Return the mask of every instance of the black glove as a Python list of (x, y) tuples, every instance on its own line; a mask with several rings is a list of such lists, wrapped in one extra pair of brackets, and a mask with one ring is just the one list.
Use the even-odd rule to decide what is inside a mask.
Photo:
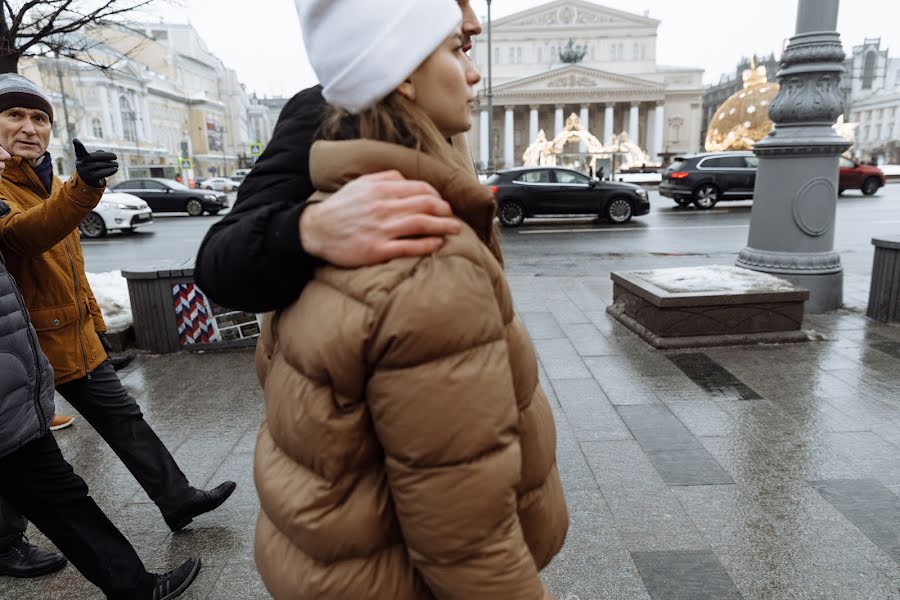
[(106, 351), (108, 355), (111, 355), (113, 350), (112, 346), (105, 333), (101, 332), (97, 332), (97, 335), (103, 347)]
[(116, 174), (119, 167), (116, 154), (109, 152), (97, 151), (90, 154), (78, 139), (73, 139), (73, 145), (75, 150), (76, 160), (75, 167), (80, 178), (91, 187), (101, 188), (106, 186), (106, 178)]

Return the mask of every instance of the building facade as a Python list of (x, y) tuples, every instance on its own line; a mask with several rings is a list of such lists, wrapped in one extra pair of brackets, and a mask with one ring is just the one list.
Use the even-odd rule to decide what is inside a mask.
[(77, 137), (89, 147), (111, 150), (119, 154), (120, 172), (113, 181), (135, 177), (195, 178), (226, 175), (252, 164), (251, 145), (268, 143), (273, 127), (268, 108), (259, 104), (245, 91), (236, 74), (210, 52), (192, 26), (156, 23), (142, 26), (136, 29), (107, 28), (94, 32), (97, 44), (91, 51), (96, 60), (116, 66), (105, 71), (78, 61), (42, 57), (25, 59), (20, 64), (20, 72), (42, 86), (50, 95), (56, 117), (50, 150), (59, 173), (69, 173), (74, 167), (70, 139)]
[(888, 50), (880, 47), (881, 39), (871, 38), (854, 48), (846, 63), (845, 86), (849, 93), (846, 112), (849, 116), (848, 121), (858, 123), (856, 142), (851, 151), (854, 156), (862, 160), (879, 164), (900, 164), (900, 59), (889, 57)]
[(542, 128), (550, 140), (563, 129), (569, 114), (578, 114), (583, 126), (606, 144), (613, 136), (625, 132), (655, 160), (664, 154), (697, 152), (702, 119), (702, 69), (673, 67), (657, 65), (657, 31), (661, 21), (579, 0), (557, 0), (492, 22), (492, 69), (493, 115), (488, 114), (487, 89), (488, 53), (486, 35), (477, 37), (471, 56), (483, 74), (469, 142), (479, 167), (486, 170), (491, 159), (495, 168), (521, 166), (523, 154)]

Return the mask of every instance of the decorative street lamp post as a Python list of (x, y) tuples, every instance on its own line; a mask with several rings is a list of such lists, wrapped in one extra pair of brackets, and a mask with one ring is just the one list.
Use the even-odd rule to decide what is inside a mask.
[(810, 290), (810, 297), (806, 307), (808, 312), (824, 312), (838, 308), (842, 303), (843, 271), (839, 254), (833, 251), (840, 154), (851, 146), (831, 127), (843, 110), (843, 101), (839, 86), (845, 55), (836, 29), (839, 0), (799, 0), (796, 31), (782, 57), (778, 79), (781, 87), (768, 111), (776, 126), (768, 137), (755, 144), (754, 151), (759, 160), (748, 243), (737, 259), (737, 266), (774, 274)]
[(486, 167), (487, 171), (493, 171), (494, 166), (493, 155), (493, 105), (492, 82), (492, 61), (493, 57), (492, 46), (492, 37), (491, 0), (487, 0), (487, 51), (488, 55), (487, 64), (488, 68), (487, 79), (487, 109), (488, 115), (487, 122), (488, 133), (487, 137), (488, 143), (488, 159)]

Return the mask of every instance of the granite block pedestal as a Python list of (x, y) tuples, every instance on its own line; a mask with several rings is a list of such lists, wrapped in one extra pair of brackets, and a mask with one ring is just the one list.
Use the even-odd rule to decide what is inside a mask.
[(612, 273), (614, 302), (606, 309), (608, 313), (655, 348), (670, 349), (764, 343), (805, 342), (809, 337), (801, 329), (804, 313), (804, 303), (809, 297), (809, 291), (773, 276), (737, 267), (714, 266)]

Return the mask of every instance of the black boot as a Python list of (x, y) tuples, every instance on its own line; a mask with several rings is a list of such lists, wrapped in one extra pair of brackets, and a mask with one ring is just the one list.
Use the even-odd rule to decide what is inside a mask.
[(0, 553), (0, 575), (21, 578), (28, 578), (46, 575), (63, 569), (67, 565), (67, 560), (61, 553), (42, 549), (29, 543), (23, 534), (6, 552)]
[(119, 371), (125, 368), (131, 364), (134, 360), (136, 358), (136, 354), (133, 352), (129, 352), (120, 356), (110, 356), (110, 361), (115, 371)]
[(201, 567), (201, 560), (199, 558), (188, 560), (175, 569), (164, 574), (157, 576), (157, 581), (153, 591), (152, 600), (169, 600), (180, 596), (194, 581)]
[(189, 524), (195, 517), (213, 510), (217, 508), (227, 500), (236, 488), (236, 483), (232, 481), (227, 481), (212, 490), (207, 491), (201, 490), (195, 490), (192, 496), (175, 512), (165, 516), (165, 521), (173, 532), (177, 532)]

